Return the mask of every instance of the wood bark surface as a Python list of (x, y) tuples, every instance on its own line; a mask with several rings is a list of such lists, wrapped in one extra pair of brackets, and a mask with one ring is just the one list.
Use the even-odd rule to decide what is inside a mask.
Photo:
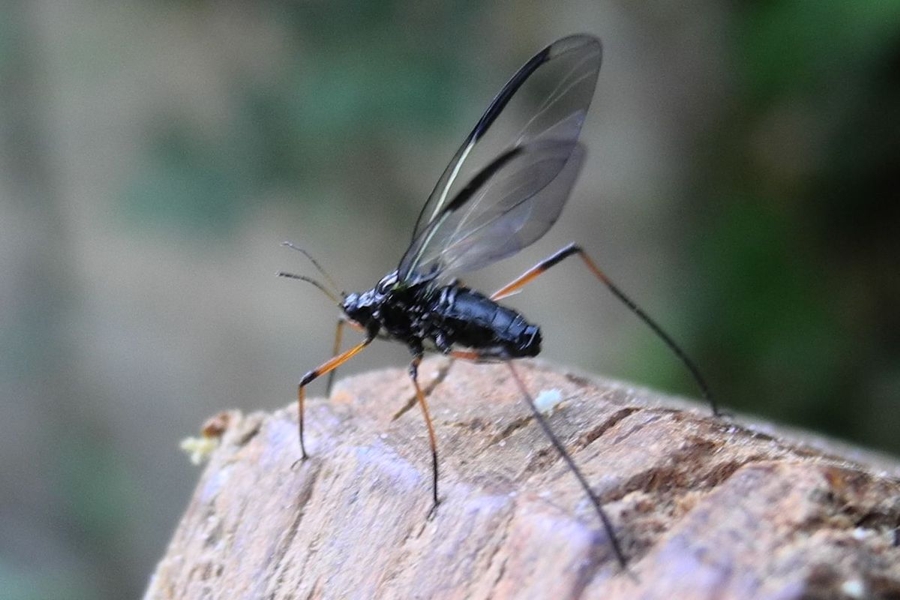
[(680, 402), (641, 389), (575, 374), (536, 361), (515, 363), (533, 396), (562, 400), (546, 418), (581, 468), (609, 514), (629, 562), (629, 573), (620, 568), (588, 499), (534, 421), (505, 365), (476, 365), (433, 358), (420, 367), (422, 385), (433, 388), (429, 401), (439, 444), (441, 504), (431, 519), (431, 465), (426, 431), (418, 406), (394, 417), (413, 395), (405, 369), (374, 372), (339, 382), (330, 400), (313, 399), (307, 405), (307, 461), (299, 461), (296, 405), (271, 414), (230, 412), (220, 415), (221, 443), (211, 456), (168, 549), (152, 577), (145, 598), (668, 598), (900, 598), (900, 463), (813, 437), (803, 439), (739, 417), (713, 419), (707, 407)]

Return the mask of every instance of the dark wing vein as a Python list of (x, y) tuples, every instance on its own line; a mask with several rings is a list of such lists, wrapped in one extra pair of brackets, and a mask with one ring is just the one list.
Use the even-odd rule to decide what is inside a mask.
[[(558, 217), (581, 164), (583, 152), (576, 143), (595, 88), (602, 52), (599, 40), (591, 36), (579, 35), (561, 39), (537, 54), (522, 67), (497, 95), (444, 171), (420, 213), (411, 243), (398, 268), (400, 281), (410, 282), (434, 277), (441, 272), (474, 270), (513, 253), (538, 239)], [(528, 106), (535, 98), (543, 99), (537, 106)], [(525, 127), (515, 126), (524, 116)], [(565, 173), (558, 184), (552, 180)]]

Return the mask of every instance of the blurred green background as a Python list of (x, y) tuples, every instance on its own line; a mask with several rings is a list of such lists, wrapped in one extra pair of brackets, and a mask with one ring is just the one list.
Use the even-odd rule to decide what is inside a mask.
[[(140, 596), (198, 476), (176, 446), (222, 408), (273, 409), (291, 402), (298, 376), (328, 356), (336, 310), (313, 288), (274, 278), (276, 270), (311, 271), (298, 255), (278, 246), (288, 238), (314, 252), (348, 290), (367, 288), (397, 264), (422, 201), (483, 109), (514, 70), (544, 45), (568, 33), (586, 31), (602, 37), (606, 56), (584, 137), (589, 153), (582, 177), (559, 224), (538, 245), (467, 280), (489, 292), (568, 241), (576, 240), (693, 355), (725, 406), (831, 434), (895, 454), (900, 453), (900, 1), (773, 0), (759, 3), (586, 1), (582, 2), (251, 2), (247, 1), (4, 2), (0, 25), (0, 598), (120, 598)], [(680, 394), (697, 394), (684, 369), (647, 329), (574, 263), (559, 267), (509, 302), (545, 329), (545, 358)], [(407, 363), (406, 349), (379, 343), (342, 372)]]

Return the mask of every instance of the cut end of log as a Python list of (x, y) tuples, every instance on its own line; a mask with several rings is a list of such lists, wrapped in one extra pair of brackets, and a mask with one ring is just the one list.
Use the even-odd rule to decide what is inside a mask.
[(147, 590), (146, 598), (520, 598), (717, 598), (900, 597), (900, 464), (822, 442), (803, 442), (748, 426), (743, 418), (717, 419), (704, 407), (690, 408), (649, 392), (574, 374), (536, 362), (518, 362), (519, 371), (534, 398), (547, 400), (548, 422), (578, 464), (610, 517), (634, 577), (623, 571), (587, 497), (533, 419), (505, 365), (470, 365), (437, 358), (424, 362), (419, 371), (423, 388), (436, 381), (429, 400), (438, 440), (441, 503), (431, 519), (431, 465), (427, 433), (418, 408), (403, 410), (414, 393), (404, 370), (379, 371), (340, 382), (330, 400), (310, 400), (306, 419), (308, 460), (299, 461), (296, 405), (272, 414), (230, 412), (193, 497)]

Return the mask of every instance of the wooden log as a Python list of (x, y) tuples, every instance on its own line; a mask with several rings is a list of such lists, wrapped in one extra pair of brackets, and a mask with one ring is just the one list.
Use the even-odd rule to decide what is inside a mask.
[(475, 365), (436, 358), (423, 362), (419, 377), (433, 385), (430, 403), (439, 442), (442, 502), (431, 520), (431, 467), (426, 430), (417, 406), (394, 418), (413, 393), (404, 369), (373, 372), (340, 382), (330, 400), (310, 400), (307, 413), (309, 459), (300, 463), (295, 405), (272, 414), (227, 412), (209, 430), (222, 435), (165, 555), (151, 579), (145, 598), (814, 598), (900, 598), (900, 466), (898, 462), (810, 437), (802, 439), (739, 418), (712, 419), (707, 408), (678, 402), (644, 390), (579, 375), (538, 362), (516, 363), (533, 396), (561, 401), (547, 417), (608, 511), (629, 561), (629, 574), (621, 569), (588, 499), (536, 425), (505, 365)]

